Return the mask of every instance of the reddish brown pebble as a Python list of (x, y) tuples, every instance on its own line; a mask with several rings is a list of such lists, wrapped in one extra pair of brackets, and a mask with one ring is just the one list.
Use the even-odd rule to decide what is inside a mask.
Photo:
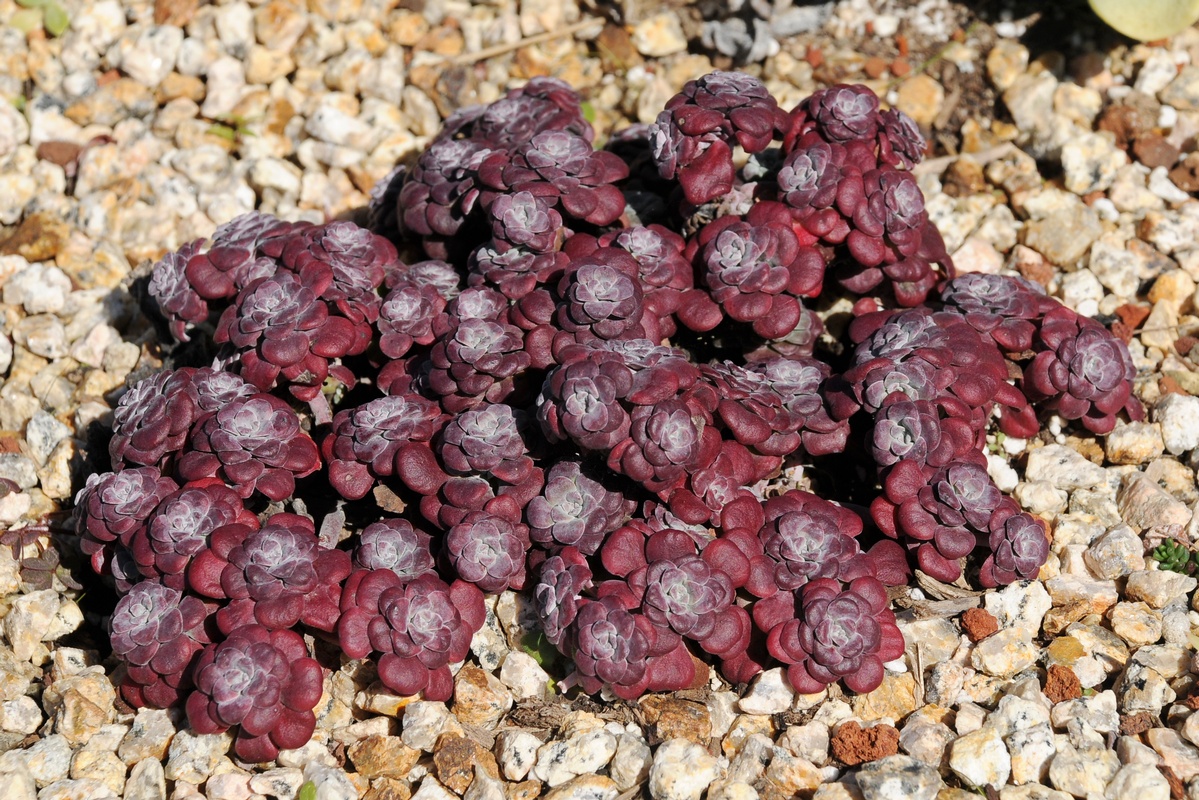
[(1130, 736), (1134, 736), (1160, 725), (1160, 721), (1154, 715), (1149, 712), (1139, 712), (1141, 713), (1121, 715), (1119, 726), (1119, 731), (1121, 735)]
[(1178, 147), (1170, 143), (1163, 137), (1155, 133), (1151, 133), (1137, 137), (1132, 147), (1133, 154), (1140, 163), (1151, 168), (1160, 167), (1173, 168), (1177, 162), (1181, 151)]
[(1166, 779), (1169, 785), (1172, 800), (1185, 800), (1186, 794), (1186, 789), (1184, 784), (1174, 771), (1169, 767), (1162, 764), (1157, 767)]
[(911, 73), (912, 68), (909, 61), (905, 58), (901, 57), (895, 59), (890, 66), (891, 73), (896, 77), (904, 77)]
[(1062, 702), (1079, 698), (1082, 694), (1080, 681), (1075, 673), (1068, 667), (1058, 664), (1049, 666), (1045, 683), (1044, 693), (1052, 703)]
[[(1185, 389), (1176, 379), (1169, 376), (1163, 376), (1159, 381), (1159, 391), (1162, 395), (1171, 394), (1190, 395)], [(1197, 699), (1196, 705), (1192, 707), (1195, 710), (1199, 710), (1199, 699)]]
[(1195, 336), (1189, 335), (1182, 335), (1174, 343), (1175, 350), (1181, 355), (1185, 356), (1189, 355), (1199, 341)]
[(809, 46), (804, 59), (815, 69), (823, 64), (824, 60), (823, 52), (819, 47)]
[(855, 721), (849, 721), (837, 728), (830, 741), (831, 750), (834, 757), (849, 767), (887, 757), (898, 753), (899, 731), (890, 725), (879, 725), (863, 728)]
[(972, 608), (963, 613), (961, 619), (961, 625), (966, 634), (972, 642), (977, 642), (993, 634), (998, 631), (998, 622), (992, 614), (981, 608)]
[(888, 66), (886, 60), (878, 56), (871, 56), (863, 63), (863, 71), (870, 79), (877, 79), (886, 73)]
[(910, 42), (905, 34), (900, 33), (895, 36), (895, 41), (899, 54), (904, 57), (908, 56), (910, 52)]
[(1169, 171), (1169, 178), (1174, 184), (1185, 191), (1191, 192), (1199, 190), (1199, 153), (1191, 153), (1179, 164)]
[(1183, 702), (1183, 705), (1192, 710), (1199, 710), (1199, 693), (1193, 693), (1186, 698)]

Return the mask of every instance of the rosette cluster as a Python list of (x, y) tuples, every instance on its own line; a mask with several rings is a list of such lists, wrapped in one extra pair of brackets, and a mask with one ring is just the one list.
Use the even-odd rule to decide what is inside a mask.
[[(346, 658), (375, 660), (380, 681), (394, 693), (444, 701), (485, 617), (484, 593), (524, 592), (547, 640), (575, 665), (564, 685), (629, 698), (699, 682), (705, 658), (736, 684), (781, 663), (796, 691), (813, 693), (837, 681), (858, 692), (872, 691), (904, 647), (883, 587), (906, 582), (913, 566), (944, 582), (965, 576), (989, 587), (1035, 576), (1049, 550), (1044, 525), (1002, 494), (987, 474), (983, 448), (993, 417), (1006, 435), (1032, 436), (1041, 409), (1105, 433), (1120, 413), (1138, 415), (1129, 353), (1110, 333), (1019, 280), (981, 274), (956, 277), (910, 171), (925, 149), (915, 124), (859, 86), (821, 90), (788, 114), (752, 76), (716, 72), (687, 84), (653, 125), (617, 133), (597, 152), (579, 97), (556, 79), (537, 78), (490, 105), (458, 111), (411, 168), (398, 168), (374, 196), (371, 232), (344, 221), (312, 226), (250, 213), (157, 263), (149, 287), (173, 336), (203, 340), (177, 352), (215, 352), (213, 366), (159, 373), (129, 388), (113, 414), (112, 472), (92, 477), (76, 499), (81, 549), (122, 596), (111, 621), (113, 650), (126, 666), (121, 692), (132, 705), (185, 704), (193, 728), (206, 733), (235, 728), (239, 756), (264, 760), (308, 740), (324, 677), (303, 636), (336, 642)], [(814, 308), (834, 307), (831, 287), (858, 294), (848, 326), (823, 323)]]

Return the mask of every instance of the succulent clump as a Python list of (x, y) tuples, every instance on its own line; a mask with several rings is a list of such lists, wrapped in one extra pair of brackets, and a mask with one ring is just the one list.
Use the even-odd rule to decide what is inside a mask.
[[(185, 705), (192, 727), (203, 734), (235, 729), (238, 756), (263, 761), (309, 740), (325, 673), (304, 638), (374, 663), (389, 692), (444, 701), (486, 615), (484, 593), (523, 592), (545, 639), (575, 666), (560, 686), (627, 697), (692, 686), (707, 659), (733, 684), (782, 664), (795, 691), (813, 694), (838, 681), (854, 692), (873, 691), (905, 648), (886, 593), (919, 570), (932, 579), (998, 586), (1035, 577), (1050, 553), (1048, 531), (991, 480), (983, 450), (990, 430), (1024, 438), (1038, 433), (1042, 411), (1102, 434), (1123, 414), (1139, 419), (1131, 356), (1117, 337), (1020, 278), (956, 274), (912, 170), (926, 150), (918, 125), (861, 86), (829, 86), (787, 111), (755, 77), (720, 71), (689, 82), (652, 124), (615, 133), (600, 150), (578, 95), (558, 80), (537, 77), (491, 104), (458, 111), (410, 167), (397, 168), (372, 196), (371, 231), (343, 221), (314, 226), (248, 213), (158, 261), (148, 285), (172, 336), (216, 358), (154, 375), (129, 388), (114, 413), (110, 473), (91, 477), (76, 499), (80, 548), (121, 596), (110, 623), (113, 651), (127, 669), (121, 692), (132, 705)], [(1187, 568), (1178, 551), (1162, 552), (1170, 567)]]

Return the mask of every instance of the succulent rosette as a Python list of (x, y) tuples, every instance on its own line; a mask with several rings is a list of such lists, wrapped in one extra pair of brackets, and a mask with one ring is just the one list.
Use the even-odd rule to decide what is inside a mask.
[(245, 499), (257, 491), (272, 500), (282, 500), (294, 492), (296, 479), (314, 473), (322, 463), (314, 441), (300, 429), (299, 417), (285, 401), (270, 395), (258, 394), (235, 402), (201, 421), (192, 432), (189, 450), (178, 461), (178, 472), (187, 482), (218, 476)]
[[(464, 318), (434, 344), (429, 359), (428, 386), (440, 397), (447, 411), (457, 413), (485, 401), (500, 402), (511, 390), (513, 376), (527, 368), (532, 360), (524, 348), (524, 339), (519, 328), (496, 319), (470, 316)], [(468, 296), (465, 292), (458, 301)]]
[(432, 550), (432, 536), (416, 529), (406, 519), (396, 518), (383, 520), (366, 526), (359, 536), (359, 540), (354, 552), (354, 567), (367, 570), (389, 569), (406, 582), (425, 575), (435, 575), (435, 565)]
[(430, 448), (430, 442), (444, 424), (446, 417), (435, 402), (411, 393), (400, 393), (374, 399), (357, 407), (341, 410), (334, 417), (330, 434), (322, 441), (324, 455), (329, 464), (330, 483), (346, 499), (360, 499), (370, 491), (377, 479), (399, 474), (403, 480), (418, 490), (436, 487), (444, 478)]
[(463, 520), (449, 529), (445, 539), (445, 554), (458, 577), (475, 585), (484, 592), (498, 593), (510, 588), (520, 590), (525, 584), (525, 556), (530, 544), (528, 527), (521, 523), (487, 511), (469, 512)]
[(143, 467), (89, 476), (85, 485), (75, 496), (76, 529), (83, 538), (84, 552), (93, 556), (101, 544), (118, 541), (127, 546), (139, 532), (143, 531), (148, 520), (160, 503), (178, 489), (178, 485), (170, 478), (162, 476), (156, 468)]
[(446, 138), (435, 141), (422, 154), (409, 174), (398, 198), (399, 220), (404, 230), (425, 238), (426, 250), (431, 257), (438, 258), (445, 256), (445, 248), (436, 244), (436, 237), (454, 237), (477, 206), (479, 194), (477, 175), (480, 166), (494, 149), (482, 140)]
[(274, 630), (292, 628), (301, 622), (317, 630), (332, 631), (337, 623), (341, 583), (351, 571), (350, 555), (344, 551), (320, 547), (311, 520), (294, 514), (280, 513), (271, 516), (260, 530), (247, 531), (243, 526), (232, 525), (219, 529), (211, 535), (208, 547), (196, 555), (188, 569), (188, 583), (196, 592), (215, 599), (227, 599), (232, 602), (218, 613), (218, 622), (224, 631), (232, 630), (241, 622), (250, 620)]
[(651, 128), (650, 136), (654, 159), (663, 178), (678, 179), (690, 204), (701, 205), (731, 191), (734, 179), (732, 148), (738, 145), (751, 154), (763, 151), (785, 125), (786, 117), (760, 80), (744, 74), (717, 71), (687, 83), (668, 103)]
[(979, 537), (988, 534), (992, 514), (999, 506), (1003, 496), (982, 465), (970, 462), (952, 462), (938, 470), (919, 467), (914, 461), (899, 461), (888, 473), (884, 482), (884, 493), (872, 503), (871, 514), (885, 535), (899, 539), (915, 551), (920, 568), (929, 575), (946, 582), (956, 580), (961, 573), (959, 559), (971, 553), (977, 545)]
[(582, 360), (556, 367), (547, 376), (539, 402), (538, 417), (543, 433), (551, 442), (574, 441), (579, 447), (599, 451), (610, 450), (628, 437), (630, 421), (628, 413), (619, 402), (631, 389), (633, 378), (632, 372), (619, 357), (608, 357), (595, 353)]
[(800, 588), (810, 581), (825, 578), (846, 578), (858, 567), (853, 563), (861, 557), (861, 551), (856, 538), (862, 531), (862, 521), (855, 513), (808, 493), (795, 490), (767, 500), (764, 505), (765, 522), (758, 534), (764, 552), (774, 563), (774, 580), (779, 589), (789, 592)]
[(541, 565), (538, 572), (538, 579), (533, 591), (534, 605), (544, 633), (548, 641), (555, 646), (565, 648), (565, 638), (571, 624), (577, 615), (583, 592), (591, 586), (593, 574), (585, 557), (576, 547), (564, 547), (548, 557)]
[(447, 424), (442, 433), (439, 452), (442, 462), (450, 473), (458, 475), (488, 474), (507, 483), (514, 484), (522, 482), (533, 469), (533, 463), (527, 452), (520, 430), (523, 423), (523, 414), (518, 414), (509, 406), (501, 404), (486, 404), (459, 414)]
[(447, 302), (457, 297), (461, 289), (461, 277), (456, 268), (444, 261), (435, 258), (406, 265), (398, 261), (385, 270), (384, 287), (389, 290), (406, 285), (431, 288)]
[(623, 524), (633, 512), (636, 502), (626, 498), (621, 492), (610, 490), (584, 470), (580, 461), (565, 460), (557, 463), (549, 469), (541, 494), (531, 500), (525, 511), (532, 540), (546, 546), (559, 545), (577, 548), (585, 556), (596, 552), (606, 534)]
[(681, 399), (669, 399), (653, 405), (635, 407), (630, 416), (630, 437), (615, 446), (608, 454), (608, 468), (626, 475), (653, 492), (667, 493), (681, 485), (687, 475), (708, 465), (720, 451), (720, 434), (712, 425), (710, 415), (696, 403)]
[(479, 166), (479, 180), (492, 191), (487, 200), (493, 207), (501, 193), (518, 194), (526, 192), (556, 204), (569, 217), (599, 226), (613, 224), (624, 210), (624, 197), (614, 184), (628, 176), (628, 167), (617, 155), (604, 151), (596, 151), (589, 140), (564, 130), (546, 130), (537, 134), (513, 152), (494, 152)]
[(988, 336), (1005, 352), (1018, 353), (1032, 348), (1037, 325), (1045, 314), (1057, 305), (1039, 286), (1022, 278), (978, 273), (969, 273), (950, 280), (941, 288), (941, 299), (947, 309), (956, 310), (964, 316), (966, 322), (980, 333)]
[(672, 629), (680, 635), (698, 641), (708, 638), (716, 628), (718, 616), (725, 613), (734, 600), (734, 592), (730, 578), (697, 555), (656, 561), (649, 564), (643, 572), (630, 577), (630, 583), (642, 590), (641, 607), (644, 614), (655, 624)]
[(1109, 433), (1115, 425), (1117, 412), (1125, 410), (1133, 420), (1143, 418), (1143, 408), (1132, 395), (1132, 384), (1136, 371), (1126, 347), (1100, 324), (1060, 306), (1044, 316), (1035, 344), (1038, 353), (1024, 369), (1022, 386), (1031, 399), (1042, 407), (1056, 412), (1066, 419), (1079, 420), (1087, 430), (1099, 434)]
[(277, 268), (276, 259), (281, 251), (280, 242), (307, 229), (310, 224), (288, 222), (260, 212), (252, 211), (237, 217), (218, 227), (214, 233), (207, 251), (202, 256), (189, 258), (185, 271), (190, 283), (201, 296), (211, 300), (232, 297), (253, 282), (273, 274)]
[(897, 109), (889, 109), (880, 114), (879, 161), (890, 166), (910, 169), (920, 162), (923, 158), (927, 145), (917, 123), (908, 115)]
[(988, 544), (992, 552), (980, 569), (980, 581), (986, 588), (1009, 584), (1018, 580), (1035, 580), (1049, 553), (1049, 541), (1044, 521), (1019, 510), (1014, 501), (1005, 498), (993, 514), (989, 523)]
[(210, 535), (225, 526), (234, 525), (246, 533), (259, 529), (258, 517), (246, 508), (241, 497), (218, 479), (212, 478), (191, 483), (163, 499), (150, 516), (145, 527), (132, 534), (129, 548), (141, 574), (161, 580), (164, 585), (179, 590), (187, 588), (185, 571), (192, 559), (208, 546)]
[(799, 593), (800, 618), (774, 627), (770, 632), (768, 646), (771, 654), (788, 665), (788, 680), (796, 692), (806, 694), (818, 692), (840, 679), (853, 691), (863, 693), (873, 691), (881, 684), (884, 674), (883, 664), (901, 656), (904, 651), (904, 640), (888, 607), (886, 589), (876, 578), (859, 577), (845, 585), (835, 579), (825, 578), (809, 581)]
[(812, 93), (790, 113), (783, 148), (790, 153), (796, 140), (813, 130), (825, 141), (837, 143), (860, 142), (874, 142), (883, 122), (879, 109), (879, 100), (876, 94), (864, 85), (840, 84)]
[(179, 452), (185, 444), (189, 430), (198, 413), (194, 396), (189, 390), (187, 373), (166, 371), (144, 378), (124, 393), (113, 412), (113, 436), (109, 444), (109, 452), (114, 467), (119, 469), (129, 464), (148, 466), (162, 466), (167, 458)]
[(235, 373), (210, 367), (196, 369), (188, 368), (177, 370), (175, 374), (181, 388), (191, 394), (201, 416), (218, 411), (230, 403), (247, 398), (255, 393), (255, 388)]
[(512, 246), (523, 247), (535, 253), (545, 253), (557, 248), (562, 231), (562, 217), (546, 199), (525, 190), (501, 195), (495, 198), (488, 210), (491, 220), (493, 237), (498, 241)]
[(453, 682), (448, 665), (463, 660), (468, 653), (472, 636), (483, 625), (485, 614), (482, 592), (475, 586), (460, 580), (449, 585), (429, 574), (404, 583), (391, 569), (354, 571), (347, 581), (341, 597), (341, 617), (336, 631), (342, 650), (352, 658), (364, 658), (373, 651), (381, 654), (378, 663), (380, 680), (399, 695), (411, 695), (421, 692), (426, 700), (448, 700), (453, 693)]
[(955, 459), (971, 458), (976, 461), (983, 458), (975, 446), (979, 435), (972, 426), (970, 409), (960, 402), (944, 395), (934, 401), (922, 400), (893, 399), (876, 413), (871, 447), (873, 456), (879, 467), (888, 466), (905, 459), (939, 468)]
[(510, 90), (504, 97), (479, 110), (477, 114), (456, 125), (448, 120), (444, 129), (447, 133), (456, 129), (459, 134), (471, 135), (489, 143), (498, 148), (513, 148), (530, 141), (537, 133), (553, 130), (565, 131), (591, 141), (594, 135), (591, 126), (584, 117), (579, 96), (569, 85), (558, 79), (547, 77), (535, 77), (519, 88)]
[(154, 299), (168, 321), (171, 335), (180, 341), (189, 341), (187, 329), (208, 320), (209, 308), (207, 302), (194, 288), (185, 273), (187, 263), (196, 256), (205, 241), (201, 239), (183, 245), (179, 250), (169, 253), (154, 265), (148, 286), (148, 292)]
[(150, 706), (165, 709), (179, 702), (191, 683), (191, 668), (196, 657), (211, 640), (207, 623), (216, 606), (155, 581), (145, 580), (135, 583), (117, 603), (109, 623), (110, 640), (113, 652), (126, 666), (126, 679), (120, 687), (124, 699), (135, 707)]
[(446, 301), (433, 287), (404, 283), (391, 290), (381, 304), (376, 324), (380, 335), (379, 346), (384, 355), (393, 359), (403, 358), (414, 345), (428, 346), (435, 338), (432, 328), (433, 320), (445, 309)]
[(234, 749), (240, 759), (250, 762), (273, 761), (282, 749), (296, 749), (307, 743), (316, 729), (314, 709), (322, 694), (324, 671), (318, 662), (309, 656), (303, 638), (291, 630), (272, 630), (259, 625), (246, 625), (230, 633), (224, 641), (207, 647), (195, 665), (195, 689), (186, 702), (188, 720), (193, 730), (201, 734), (215, 734), (237, 727)]
[[(329, 360), (350, 354), (362, 344), (354, 323), (345, 317), (331, 314), (320, 296), (332, 283), (331, 270), (324, 278), (282, 271), (249, 285), (222, 315), (215, 338), (218, 343), (228, 342), (238, 349), (241, 376), (262, 391), (268, 391), (283, 382), (298, 399), (309, 401), (319, 395), (323, 383), (330, 373)], [(344, 371), (337, 374), (344, 382), (353, 383)]]
[(586, 341), (590, 339), (644, 338), (646, 333), (642, 321), (644, 312), (642, 288), (638, 279), (636, 262), (621, 250), (603, 249), (588, 257), (574, 262), (559, 284), (559, 292), (562, 298), (557, 311), (557, 323), (565, 331), (574, 335), (576, 341)]
[(874, 267), (884, 262), (893, 263), (915, 256), (921, 248), (927, 216), (923, 195), (913, 176), (904, 171), (888, 168), (869, 171), (862, 176), (864, 198), (852, 215), (853, 227), (846, 240), (850, 252), (858, 262), (867, 267)]
[(651, 685), (648, 661), (657, 638), (653, 624), (647, 617), (632, 613), (615, 597), (608, 596), (583, 602), (579, 607), (570, 634), (577, 681), (586, 692), (595, 693), (605, 686), (620, 698), (637, 698)]

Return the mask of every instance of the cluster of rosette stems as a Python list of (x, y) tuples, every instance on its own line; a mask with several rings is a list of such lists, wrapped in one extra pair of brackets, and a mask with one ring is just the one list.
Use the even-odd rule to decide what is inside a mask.
[[(862, 87), (833, 86), (786, 113), (753, 77), (716, 72), (688, 84), (653, 124), (618, 133), (598, 152), (577, 96), (559, 81), (538, 78), (492, 105), (458, 112), (410, 170), (400, 169), (381, 185), (372, 207), (373, 232), (342, 221), (313, 226), (247, 214), (157, 263), (149, 287), (176, 339), (207, 335), (220, 350), (215, 365), (159, 374), (130, 389), (114, 411), (113, 472), (91, 478), (77, 498), (81, 544), (93, 567), (122, 594), (110, 624), (114, 651), (127, 665), (121, 691), (134, 706), (184, 704), (196, 731), (236, 730), (240, 756), (263, 761), (311, 736), (323, 673), (299, 633), (335, 641), (346, 659), (372, 658), (391, 692), (444, 700), (485, 616), (484, 594), (518, 590), (531, 594), (543, 634), (575, 667), (564, 685), (631, 698), (704, 682), (709, 661), (733, 684), (780, 663), (797, 691), (814, 694), (837, 680), (859, 693), (873, 690), (905, 648), (884, 588), (908, 581), (913, 566), (945, 582), (976, 574), (987, 587), (1035, 577), (1049, 550), (1044, 524), (1005, 498), (988, 475), (981, 446), (997, 409), (1001, 431), (1022, 437), (1036, 433), (1038, 408), (1106, 433), (1120, 412), (1137, 415), (1128, 350), (1101, 326), (1058, 305), (1032, 284), (998, 276), (956, 276), (910, 169), (925, 149), (916, 126)], [(848, 451), (870, 452), (881, 492), (865, 511), (791, 484), (792, 468), (820, 463), (835, 471)], [(822, 320), (805, 304), (826, 291), (826, 279), (858, 295), (845, 370), (815, 356)], [(751, 156), (744, 170), (733, 168), (737, 148)]]

